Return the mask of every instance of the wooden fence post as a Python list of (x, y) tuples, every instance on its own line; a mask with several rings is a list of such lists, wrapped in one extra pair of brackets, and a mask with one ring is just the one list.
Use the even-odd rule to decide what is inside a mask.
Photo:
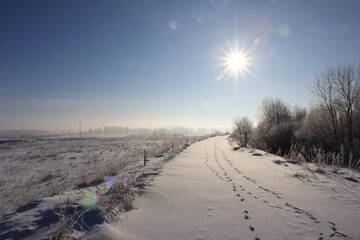
[(146, 166), (146, 162), (148, 161), (147, 158), (147, 152), (148, 151), (144, 150), (144, 166)]

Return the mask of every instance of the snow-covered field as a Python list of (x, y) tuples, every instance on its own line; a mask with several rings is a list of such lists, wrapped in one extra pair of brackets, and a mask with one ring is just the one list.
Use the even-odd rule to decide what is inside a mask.
[[(138, 176), (145, 168), (143, 167), (144, 149), (149, 160), (147, 169), (154, 167), (175, 154), (185, 146), (187, 140), (183, 137), (163, 138), (138, 138), (126, 137), (124, 138), (58, 139), (36, 140), (32, 139), (20, 141), (8, 141), (2, 140), (0, 146), (0, 239), (39, 239), (49, 234), (49, 225), (58, 223), (58, 217), (55, 213), (58, 206), (66, 199), (66, 201), (72, 200), (75, 205), (80, 205), (79, 200), (84, 191), (106, 185), (106, 179), (114, 175), (116, 179), (125, 175)], [(191, 138), (189, 142), (195, 139)]]
[(173, 240), (204, 239), (222, 240), (251, 239), (360, 239), (360, 193), (359, 174), (345, 169), (335, 173), (326, 171), (322, 174), (311, 172), (301, 165), (261, 151), (246, 148), (234, 151), (226, 136), (212, 138), (193, 144), (172, 161), (165, 165), (161, 176), (156, 177), (146, 189), (146, 193), (135, 200), (136, 209), (129, 212), (116, 224), (106, 224), (98, 225), (82, 239), (154, 239), (158, 240), (169, 239)]
[(48, 196), (67, 190), (74, 188), (79, 188), (102, 181), (104, 176), (113, 174), (122, 169), (130, 163), (135, 163), (141, 161), (144, 149), (148, 149), (151, 155), (160, 154), (165, 148), (169, 148), (171, 139), (118, 138), (118, 139), (95, 138), (91, 139), (69, 139), (35, 140), (4, 143), (0, 145), (0, 213), (5, 213), (32, 200)]

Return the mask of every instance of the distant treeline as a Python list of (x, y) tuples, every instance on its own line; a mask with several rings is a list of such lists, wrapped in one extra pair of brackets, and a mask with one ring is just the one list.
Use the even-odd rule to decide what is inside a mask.
[(0, 138), (13, 138), (32, 137), (37, 137), (41, 136), (50, 135), (50, 132), (48, 131), (30, 130), (3, 130), (1, 131), (0, 132)]
[(240, 145), (244, 146), (248, 145), (281, 155), (286, 155), (306, 161), (313, 161), (356, 168), (360, 168), (360, 65), (357, 66), (349, 64), (331, 67), (317, 76), (314, 82), (313, 90), (315, 97), (314, 103), (308, 108), (296, 106), (291, 107), (278, 98), (265, 98), (260, 109), (260, 120), (257, 126), (253, 129), (252, 122), (246, 117), (240, 117), (234, 120), (235, 129), (232, 135), (238, 140)]
[[(105, 126), (103, 127), (83, 129), (81, 131), (81, 137), (124, 137), (128, 136), (151, 137), (160, 137), (183, 136), (202, 136), (212, 134), (219, 134), (220, 132), (214, 129), (198, 128), (185, 128), (181, 127), (167, 128), (157, 128), (153, 129), (147, 128), (131, 128), (119, 126)], [(16, 130), (0, 131), (0, 138), (9, 139), (33, 138), (64, 137), (80, 137), (80, 128), (79, 131), (59, 131), (55, 132), (47, 131), (25, 130)]]
[(132, 128), (117, 126), (104, 126), (106, 127), (101, 127), (93, 129), (89, 128), (85, 134), (93, 134), (116, 135), (123, 135), (127, 136), (131, 135), (138, 136), (160, 136), (158, 137), (167, 136), (200, 136), (209, 134), (214, 133), (215, 130), (211, 129), (199, 128), (185, 128), (181, 127), (169, 128), (158, 128), (154, 129), (146, 128)]

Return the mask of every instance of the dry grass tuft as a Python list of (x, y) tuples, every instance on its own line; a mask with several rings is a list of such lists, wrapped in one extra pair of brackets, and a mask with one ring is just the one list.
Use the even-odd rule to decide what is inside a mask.
[(119, 212), (125, 212), (133, 209), (133, 202), (135, 199), (136, 193), (135, 193), (133, 181), (126, 180), (124, 181), (119, 181), (115, 183), (110, 187), (106, 193), (101, 196), (100, 201), (100, 208), (102, 212), (103, 212), (105, 216), (114, 212), (114, 211)]
[(80, 213), (77, 211), (75, 211), (70, 214), (68, 213), (68, 209), (70, 209), (70, 205), (68, 201), (66, 201), (62, 206), (56, 213), (57, 214), (59, 218), (58, 222), (55, 226), (51, 226), (51, 228), (55, 227), (54, 235), (49, 239), (54, 240), (67, 240), (71, 239), (71, 234), (73, 233), (75, 226), (77, 226), (81, 228), (83, 228), (82, 224), (81, 223), (83, 214), (87, 211), (82, 211), (84, 212)]

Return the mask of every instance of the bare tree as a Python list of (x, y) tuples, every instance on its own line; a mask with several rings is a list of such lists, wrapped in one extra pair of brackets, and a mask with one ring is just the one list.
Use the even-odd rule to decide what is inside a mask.
[(339, 109), (340, 113), (344, 120), (345, 130), (345, 154), (347, 154), (346, 158), (351, 158), (352, 153), (354, 152), (353, 146), (354, 137), (353, 139), (354, 130), (354, 126), (353, 121), (356, 103), (357, 103), (360, 97), (359, 95), (360, 81), (359, 74), (360, 68), (356, 69), (356, 67), (352, 65), (346, 65), (342, 66), (338, 66), (336, 69), (336, 87), (338, 95), (339, 95), (337, 104), (339, 105)]
[(338, 141), (334, 138), (334, 133), (333, 122), (330, 114), (327, 108), (322, 105), (314, 105), (310, 110), (305, 123), (300, 131), (303, 135), (302, 143), (304, 144), (306, 139), (306, 146), (315, 145), (325, 150), (330, 151), (337, 152), (339, 149)]
[(291, 119), (291, 112), (288, 106), (282, 102), (279, 98), (265, 98), (263, 101), (261, 108), (261, 112), (262, 118), (263, 123), (267, 125), (268, 128), (270, 128), (281, 123), (290, 121)]
[(248, 144), (250, 140), (252, 129), (252, 122), (246, 117), (239, 118), (241, 117), (234, 119), (235, 131), (234, 133), (239, 143), (242, 147), (246, 147)]
[[(354, 107), (355, 110), (354, 115), (354, 126), (355, 130), (354, 132), (355, 136), (353, 137), (357, 138), (358, 146), (357, 150), (358, 149), (360, 149), (360, 98), (359, 96), (356, 100)], [(357, 75), (359, 79), (360, 77), (360, 67), (359, 65)], [(357, 95), (360, 96), (360, 89), (359, 87)], [(354, 146), (355, 148), (357, 147), (355, 146)]]
[(339, 150), (340, 145), (339, 144), (339, 124), (337, 115), (336, 102), (336, 90), (335, 85), (336, 71), (334, 67), (332, 67), (325, 72), (321, 73), (316, 79), (314, 87), (314, 92), (319, 98), (320, 102), (320, 106), (326, 109), (330, 117), (331, 123), (331, 132), (335, 141), (337, 150)]
[(294, 107), (292, 111), (292, 120), (295, 122), (299, 123), (304, 122), (307, 116), (307, 109), (303, 107), (298, 106), (294, 106)]
[(337, 147), (336, 151), (340, 151), (340, 149), (344, 148), (344, 157), (346, 162), (350, 163), (354, 150), (354, 133), (356, 132), (355, 127), (354, 120), (356, 121), (358, 111), (359, 113), (360, 89), (360, 66), (349, 65), (339, 65), (328, 69), (317, 78), (314, 88), (316, 94), (320, 100), (320, 105), (324, 107), (327, 111), (327, 115), (329, 115), (331, 120), (332, 126), (331, 126), (334, 139)]

